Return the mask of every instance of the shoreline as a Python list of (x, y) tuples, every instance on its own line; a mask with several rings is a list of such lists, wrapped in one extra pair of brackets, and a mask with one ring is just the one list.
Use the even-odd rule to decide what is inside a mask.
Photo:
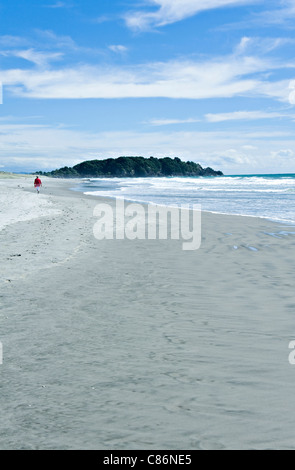
[[(295, 406), (290, 398), (295, 386), (294, 370), (288, 361), (289, 342), (294, 339), (294, 293), (295, 235), (279, 235), (281, 224), (253, 217), (202, 213), (202, 243), (199, 250), (186, 252), (181, 249), (181, 240), (96, 240), (93, 235), (93, 210), (100, 198), (69, 190), (73, 181), (44, 180), (41, 198), (48, 200), (59, 213), (8, 225), (0, 232), (1, 286), (0, 340), (3, 345), (3, 363), (0, 367), (2, 403), (0, 449), (164, 449), (292, 449)], [(27, 183), (21, 190), (24, 195), (34, 191)]]
[[(54, 183), (58, 182), (57, 185), (65, 186), (59, 191), (54, 194), (62, 195), (63, 190), (68, 191), (71, 193), (77, 193), (86, 198), (90, 197), (98, 200), (107, 201), (116, 201), (116, 196), (101, 196), (97, 194), (91, 196), (91, 191), (81, 191), (77, 189), (78, 185), (82, 183), (85, 178), (54, 178), (43, 176), (43, 180), (45, 180), (49, 187), (56, 187), (56, 185), (50, 185), (50, 182)], [(202, 213), (214, 214), (215, 215), (241, 217), (258, 219), (277, 224), (285, 225), (290, 227), (295, 226), (295, 221), (267, 217), (255, 215), (230, 213), (206, 210), (201, 209)], [(4, 179), (6, 183), (9, 179), (15, 182), (16, 179), (20, 179), (21, 182), (24, 178), (33, 179), (34, 175), (8, 173), (0, 172), (0, 185), (3, 180)], [(155, 203), (151, 201), (145, 201), (138, 199), (130, 199), (122, 197), (118, 199), (123, 199), (127, 202), (140, 204), (146, 207), (149, 205), (155, 205), (163, 207), (177, 207), (177, 206)], [(259, 176), (254, 174), (252, 175), (224, 175), (225, 177), (248, 176)], [(31, 187), (26, 188), (26, 190), (33, 193), (34, 189)], [(260, 175), (263, 176), (278, 176), (270, 174), (268, 175)], [(50, 191), (49, 195), (54, 195)], [(71, 186), (76, 185), (76, 188)], [(282, 174), (283, 177), (286, 174)]]
[[(270, 219), (272, 218), (262, 216), (245, 214), (238, 214), (222, 212), (212, 211), (202, 209), (201, 212), (204, 213), (220, 215), (229, 216), (254, 218), (264, 220), (272, 223), (276, 223), (284, 225), (293, 226), (295, 227), (295, 221), (290, 221), (282, 219)], [(123, 200), (129, 203), (137, 203), (144, 206), (153, 205), (170, 208), (179, 207), (179, 205), (168, 205), (157, 203), (150, 201), (144, 201), (136, 199), (128, 199), (123, 197), (121, 198), (117, 198)], [(91, 192), (84, 193), (81, 191), (76, 191), (81, 193), (85, 196), (95, 197), (98, 199), (116, 201), (117, 197), (107, 196), (98, 196), (100, 195), (91, 196)]]
[[(244, 217), (256, 217), (285, 224), (295, 225), (294, 213), (290, 215), (290, 214), (283, 212), (285, 218), (281, 217), (283, 213), (279, 214), (274, 211), (266, 204), (267, 210), (261, 211), (261, 210), (256, 213), (249, 213), (249, 209), (245, 214), (240, 206), (238, 211), (231, 211), (229, 207), (226, 208), (229, 210), (217, 210), (211, 206), (210, 209), (206, 203), (206, 197), (205, 199), (205, 203), (202, 195), (199, 199), (191, 199), (188, 204), (192, 205), (195, 204), (202, 204), (202, 212), (209, 212), (213, 214), (236, 215)], [(126, 201), (139, 203), (142, 204), (147, 204), (168, 207), (173, 207), (177, 206), (177, 203), (167, 203), (149, 201), (141, 199), (139, 194), (128, 197), (128, 193), (123, 196), (119, 195), (117, 197)], [(87, 188), (83, 188), (83, 178), (77, 186), (77, 191), (81, 191), (85, 194), (91, 194), (92, 191), (88, 191)], [(101, 195), (99, 191), (93, 191), (97, 197), (105, 197), (109, 199), (116, 199), (116, 196), (110, 195)], [(218, 197), (216, 197), (216, 207), (218, 207)], [(292, 201), (289, 201), (289, 202), (292, 207)], [(117, 179), (122, 181), (122, 177)], [(170, 178), (161, 178), (165, 180)], [(246, 199), (246, 204), (249, 203)], [(202, 194), (202, 188), (200, 188), (201, 192)], [(177, 181), (180, 178), (176, 178)], [(214, 181), (217, 178), (213, 178)], [(116, 188), (114, 188), (114, 189), (116, 193)], [(87, 180), (92, 180), (88, 178)], [(239, 189), (237, 195), (240, 191)], [(173, 178), (171, 178), (172, 182)]]
[[(219, 216), (232, 217), (240, 217), (252, 219), (256, 219), (268, 222), (272, 224), (276, 224), (291, 227), (295, 226), (295, 222), (288, 221), (281, 219), (271, 219), (267, 217), (251, 215), (243, 214), (236, 214), (210, 211), (201, 209), (202, 214), (210, 214)], [(64, 185), (69, 187), (64, 188), (66, 191), (70, 191), (70, 193), (77, 193), (81, 195), (86, 198), (91, 198), (89, 199), (105, 202), (111, 200), (114, 204), (116, 200), (116, 197), (107, 196), (91, 195), (91, 191), (87, 192), (79, 191), (78, 189), (72, 188), (72, 183), (77, 184), (75, 179), (71, 179), (71, 183), (67, 184), (69, 180), (63, 179), (65, 180), (60, 179)], [(155, 205), (170, 208), (176, 206), (167, 205), (156, 203), (149, 201), (143, 201), (135, 199), (130, 199), (121, 198), (128, 203), (137, 203), (145, 207), (148, 207), (148, 205)]]

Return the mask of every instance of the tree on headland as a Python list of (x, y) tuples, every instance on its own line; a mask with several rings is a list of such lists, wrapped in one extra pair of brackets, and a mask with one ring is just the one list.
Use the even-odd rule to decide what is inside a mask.
[(185, 162), (178, 157), (172, 158), (168, 157), (160, 158), (153, 157), (145, 158), (141, 156), (124, 156), (117, 158), (110, 158), (102, 160), (91, 160), (80, 163), (71, 168), (66, 166), (62, 168), (48, 172), (39, 171), (38, 174), (52, 177), (65, 178), (96, 177), (158, 177), (181, 176), (221, 176), (224, 174), (220, 171), (216, 171), (209, 167), (204, 168), (199, 164), (191, 161)]

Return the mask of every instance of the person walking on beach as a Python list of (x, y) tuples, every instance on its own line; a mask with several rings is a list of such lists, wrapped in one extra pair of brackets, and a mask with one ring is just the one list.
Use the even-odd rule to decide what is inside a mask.
[(41, 178), (40, 180), (39, 176), (36, 176), (34, 183), (34, 187), (36, 188), (38, 195), (40, 191), (40, 187), (42, 186)]

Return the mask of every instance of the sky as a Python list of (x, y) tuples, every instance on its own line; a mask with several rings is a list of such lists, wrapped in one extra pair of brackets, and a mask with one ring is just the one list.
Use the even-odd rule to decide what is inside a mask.
[(205, 167), (209, 166), (226, 174), (295, 173), (295, 0), (8, 0), (0, 0), (0, 82), (2, 86), (2, 103), (0, 107), (0, 171), (28, 172), (45, 171), (76, 164), (82, 161), (128, 155), (150, 157), (178, 157), (185, 161), (195, 161)]

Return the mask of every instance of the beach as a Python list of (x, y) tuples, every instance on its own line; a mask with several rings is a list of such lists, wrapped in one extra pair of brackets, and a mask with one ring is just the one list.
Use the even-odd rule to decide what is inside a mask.
[(3, 362), (0, 366), (0, 386), (1, 404), (0, 449), (133, 449), (186, 450), (215, 449), (295, 449), (293, 430), (295, 406), (292, 396), (295, 383), (295, 367), (288, 362), (290, 341), (295, 340), (294, 313), (295, 231), (292, 227), (260, 218), (202, 212), (202, 242), (199, 250), (183, 251), (181, 240), (97, 240), (93, 234), (94, 218), (93, 210), (100, 201), (112, 205), (115, 201), (71, 191), (76, 181), (44, 178), (40, 196), (34, 193), (32, 178), (0, 179), (0, 198), (2, 205), (0, 234), (1, 276), (0, 340), (3, 347)]

